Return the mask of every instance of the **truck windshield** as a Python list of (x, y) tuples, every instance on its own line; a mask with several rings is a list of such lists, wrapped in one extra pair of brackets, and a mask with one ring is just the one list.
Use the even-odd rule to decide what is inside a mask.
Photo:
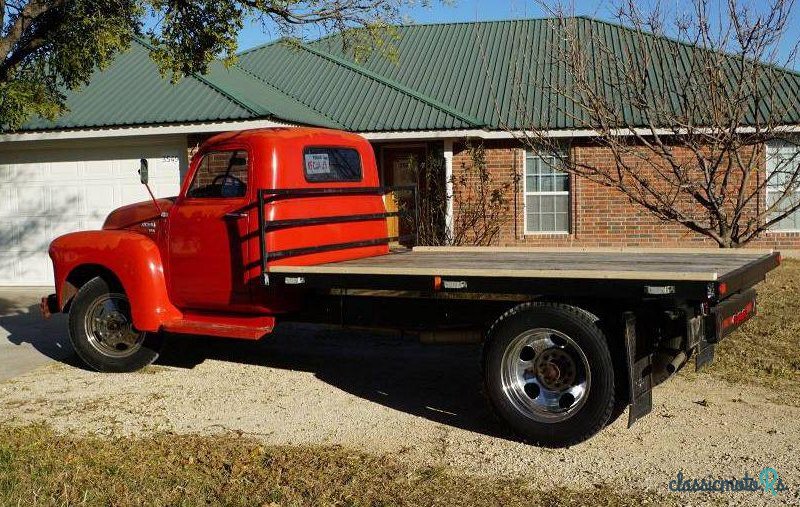
[(307, 182), (352, 182), (361, 181), (362, 175), (361, 159), (357, 150), (350, 148), (328, 147), (309, 147), (304, 150), (304, 172)]

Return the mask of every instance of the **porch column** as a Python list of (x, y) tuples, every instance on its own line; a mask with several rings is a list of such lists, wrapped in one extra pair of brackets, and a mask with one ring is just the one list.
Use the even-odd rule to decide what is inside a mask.
[(445, 162), (445, 179), (446, 201), (445, 222), (446, 232), (449, 237), (452, 233), (453, 227), (453, 145), (453, 139), (445, 139), (443, 142), (443, 154)]

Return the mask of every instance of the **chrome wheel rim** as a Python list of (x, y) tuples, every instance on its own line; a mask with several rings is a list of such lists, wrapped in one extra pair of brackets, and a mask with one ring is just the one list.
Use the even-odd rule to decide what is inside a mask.
[(130, 305), (125, 294), (110, 293), (98, 297), (90, 306), (85, 316), (85, 326), (89, 343), (95, 350), (108, 357), (123, 358), (130, 356), (140, 349), (145, 337), (145, 333), (134, 330), (130, 316)]
[(573, 415), (585, 404), (591, 384), (591, 374), (586, 356), (576, 342), (562, 332), (547, 328), (537, 328), (526, 331), (514, 338), (506, 349), (502, 358), (501, 371), (503, 392), (513, 406), (521, 415), (538, 422), (554, 423), (565, 420)]

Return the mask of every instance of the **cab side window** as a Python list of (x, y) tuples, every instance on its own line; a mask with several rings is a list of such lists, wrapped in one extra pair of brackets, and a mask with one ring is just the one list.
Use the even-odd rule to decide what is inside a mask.
[(247, 189), (248, 171), (248, 153), (242, 149), (235, 151), (229, 151), (211, 152), (204, 155), (195, 174), (193, 181), (187, 192), (187, 198), (231, 198), (244, 197)]

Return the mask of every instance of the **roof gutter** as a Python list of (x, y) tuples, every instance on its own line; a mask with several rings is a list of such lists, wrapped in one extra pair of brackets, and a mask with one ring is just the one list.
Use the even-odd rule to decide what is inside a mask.
[(300, 124), (285, 122), (281, 122), (269, 119), (247, 120), (217, 121), (160, 125), (119, 126), (94, 128), (32, 131), (4, 134), (0, 134), (0, 143), (13, 142), (87, 139), (110, 138), (123, 138), (139, 136), (156, 136), (181, 134), (214, 133), (226, 131), (260, 128), (301, 126)]
[[(126, 137), (139, 136), (204, 133), (213, 133), (225, 131), (275, 127), (302, 126), (296, 123), (282, 122), (266, 119), (258, 120), (240, 120), (145, 126), (125, 126), (97, 128), (32, 131), (0, 135), (0, 143), (9, 142), (51, 140)], [(452, 139), (463, 139), (468, 138), (488, 140), (500, 140), (530, 138), (540, 135), (551, 138), (588, 138), (601, 136), (597, 131), (586, 129), (572, 130), (568, 129), (543, 131), (536, 133), (514, 130), (455, 129), (448, 130), (393, 131), (379, 132), (356, 132), (366, 139), (377, 142)], [(612, 135), (629, 136), (635, 133), (646, 136), (651, 134), (650, 129), (637, 129), (633, 131), (626, 129), (612, 131)], [(774, 129), (776, 132), (790, 134), (800, 133), (800, 125), (785, 125)], [(655, 131), (660, 135), (680, 135), (680, 132), (669, 129)], [(738, 132), (751, 133), (756, 130), (751, 127), (741, 127)]]
[[(460, 130), (437, 130), (403, 131), (361, 132), (358, 133), (369, 140), (382, 141), (401, 140), (445, 139), (452, 138), (471, 138), (488, 140), (499, 139), (534, 139), (538, 137), (555, 138), (590, 138), (604, 137), (606, 133), (590, 129), (558, 129), (539, 131), (509, 130), (462, 129)], [(686, 129), (676, 129), (623, 128), (611, 130), (608, 134), (615, 137), (638, 136), (646, 137), (655, 134), (661, 136), (667, 136), (682, 135), (690, 132)], [(773, 128), (772, 132), (792, 134), (800, 132), (800, 125), (784, 125)], [(758, 132), (755, 127), (742, 126), (737, 129), (738, 133), (745, 134)], [(692, 133), (711, 133), (714, 129), (698, 128), (693, 128)]]

